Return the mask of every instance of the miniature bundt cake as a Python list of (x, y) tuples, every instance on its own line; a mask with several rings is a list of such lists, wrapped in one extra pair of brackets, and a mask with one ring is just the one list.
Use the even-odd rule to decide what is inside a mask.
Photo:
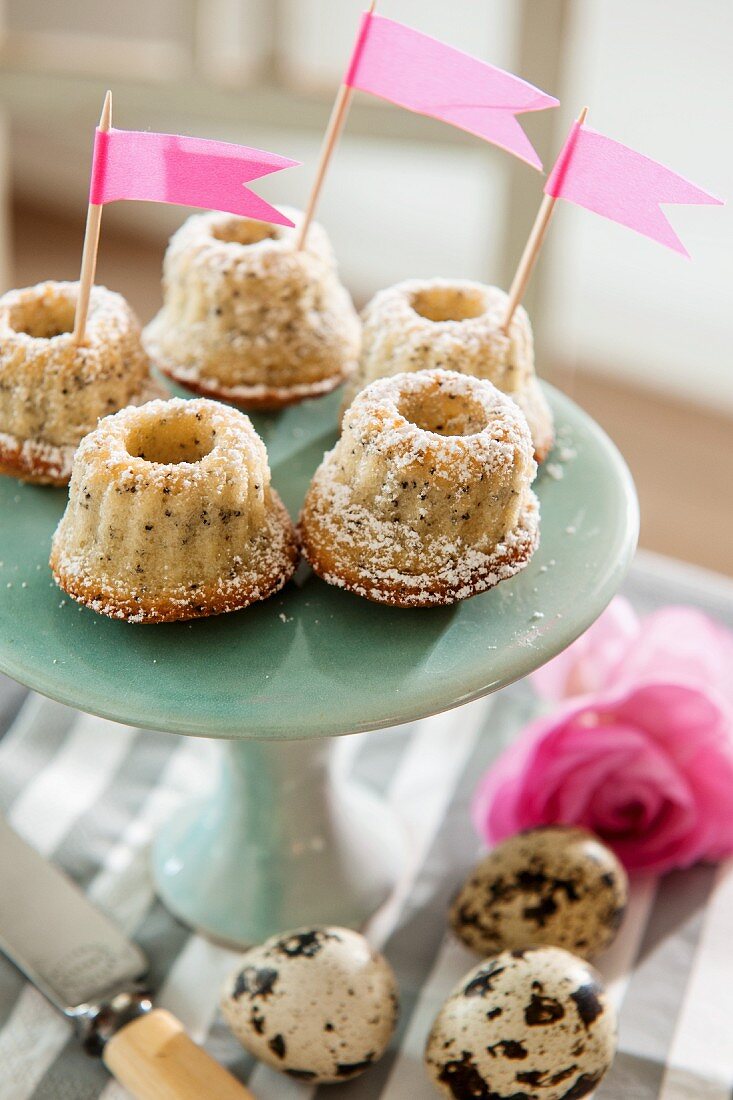
[(536, 473), (529, 430), (520, 409), (488, 381), (439, 369), (401, 374), (374, 382), (357, 396), (345, 415), (341, 438), (315, 473), (299, 520), (304, 553), (321, 578), (375, 601), (404, 607), (448, 604), (483, 591), (518, 572), (528, 562), (539, 540), (539, 505), (530, 487)]
[(138, 321), (123, 297), (100, 286), (93, 287), (84, 343), (77, 347), (72, 334), (78, 283), (46, 282), (33, 287), (10, 291), (0, 298), (0, 472), (36, 483), (64, 485), (69, 479), (73, 454), (81, 438), (94, 428), (99, 418), (130, 404), (138, 404), (166, 393), (165, 388), (150, 378), (148, 359), (142, 348)]
[[(164, 307), (144, 331), (146, 346), (155, 363), (174, 380), (203, 395), (230, 401), (247, 409), (276, 408), (328, 393), (346, 379), (356, 367), (360, 342), (360, 323), (348, 293), (339, 281), (333, 251), (323, 228), (313, 223), (303, 250), (295, 249), (296, 230), (222, 213), (209, 213), (191, 216), (172, 238), (164, 261)], [(284, 208), (293, 221), (300, 216), (295, 210)]]
[(363, 312), (362, 352), (359, 367), (346, 388), (345, 408), (359, 390), (378, 378), (402, 372), (434, 368), (452, 370), (486, 379), (513, 398), (525, 414), (532, 437), (537, 461), (543, 461), (553, 444), (553, 417), (535, 375), (532, 329), (526, 312), (521, 306), (516, 310), (507, 335), (501, 329), (509, 297), (499, 288), (465, 280), (406, 280), (377, 293)]
[(235, 610), (272, 595), (292, 576), (299, 557), (293, 525), (277, 493), (272, 489), (265, 446), (244, 414), (212, 401), (171, 399), (126, 409), (105, 419), (82, 442), (75, 455), (67, 508), (52, 541), (51, 565), (56, 582), (74, 599), (105, 615), (134, 622), (161, 622), (194, 618)]

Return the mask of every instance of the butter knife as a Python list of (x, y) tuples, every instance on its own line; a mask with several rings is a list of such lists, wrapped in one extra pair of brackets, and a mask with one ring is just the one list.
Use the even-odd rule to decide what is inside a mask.
[(148, 962), (139, 947), (129, 941), (111, 921), (99, 911), (63, 873), (37, 853), (0, 816), (0, 949), (71, 1023), (87, 1052), (100, 1058), (119, 1082), (140, 1100), (253, 1100), (252, 1094), (188, 1036), (182, 1024), (166, 1010), (155, 1008), (144, 980)]

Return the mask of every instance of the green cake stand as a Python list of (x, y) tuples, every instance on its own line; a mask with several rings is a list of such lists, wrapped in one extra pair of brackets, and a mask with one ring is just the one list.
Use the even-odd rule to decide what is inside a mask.
[[(139, 627), (105, 619), (63, 598), (52, 583), (47, 563), (51, 536), (65, 505), (66, 491), (28, 486), (0, 476), (0, 670), (29, 687), (73, 707), (133, 726), (222, 740), (220, 784), (203, 803), (180, 809), (157, 838), (152, 860), (161, 899), (185, 922), (222, 942), (247, 945), (285, 928), (322, 921), (358, 926), (385, 900), (399, 875), (402, 853), (401, 827), (381, 801), (336, 773), (333, 737), (412, 721), (460, 705), (524, 677), (566, 647), (595, 620), (617, 590), (630, 563), (638, 536), (638, 508), (632, 480), (620, 454), (600, 428), (565, 396), (547, 387), (558, 430), (558, 445), (536, 480), (542, 513), (541, 546), (524, 572), (489, 592), (450, 608), (402, 610), (376, 605), (326, 585), (304, 567), (280, 594), (245, 611), (190, 623)], [(275, 486), (295, 517), (315, 467), (336, 438), (338, 394), (269, 416), (252, 417), (268, 448)]]

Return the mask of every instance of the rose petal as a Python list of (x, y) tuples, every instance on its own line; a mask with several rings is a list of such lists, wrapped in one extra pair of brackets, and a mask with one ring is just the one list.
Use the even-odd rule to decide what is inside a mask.
[(711, 738), (716, 748), (724, 742), (727, 723), (716, 698), (703, 691), (684, 684), (663, 681), (638, 684), (635, 688), (621, 690), (610, 697), (606, 705), (617, 720), (627, 719), (643, 729), (648, 736), (652, 737), (681, 763), (699, 751), (701, 745)]
[(639, 633), (640, 623), (628, 600), (618, 595), (589, 629), (559, 655), (532, 674), (530, 680), (538, 694), (547, 700), (556, 701), (571, 696), (593, 692), (608, 687), (614, 680), (616, 667), (628, 651), (629, 646)]
[(615, 674), (619, 680), (641, 680), (650, 679), (674, 681), (715, 689), (723, 695), (729, 705), (733, 707), (733, 634), (697, 609), (681, 606), (669, 606), (652, 613), (643, 620), (642, 627), (635, 637), (629, 639), (625, 654), (616, 667)]
[(505, 751), (480, 784), (473, 803), (473, 818), (477, 829), (490, 843), (525, 828), (556, 822), (585, 825), (606, 839), (629, 868), (660, 872), (704, 859), (719, 859), (733, 852), (733, 733), (730, 716), (718, 696), (686, 683), (649, 682), (565, 703), (555, 715), (542, 717), (528, 726), (518, 742)]

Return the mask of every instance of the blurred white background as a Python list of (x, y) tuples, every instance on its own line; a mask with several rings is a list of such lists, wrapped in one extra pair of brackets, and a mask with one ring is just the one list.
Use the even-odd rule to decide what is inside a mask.
[[(304, 204), (330, 106), (352, 46), (362, 0), (6, 0), (0, 5), (0, 156), (6, 285), (22, 278), (74, 276), (85, 209), (92, 135), (106, 86), (114, 90), (114, 122), (121, 127), (188, 132), (258, 145), (302, 160), (305, 165), (257, 185), (267, 199)], [(527, 298), (536, 333), (539, 370), (581, 399), (610, 428), (631, 461), (641, 491), (647, 545), (733, 571), (733, 523), (727, 468), (733, 456), (729, 419), (733, 414), (733, 208), (671, 207), (670, 217), (693, 256), (693, 263), (588, 212), (561, 204)], [(511, 70), (561, 98), (562, 107), (522, 119), (548, 166), (583, 103), (590, 106), (589, 124), (659, 160), (725, 199), (733, 189), (733, 104), (730, 91), (733, 7), (727, 0), (380, 0), (379, 10)], [(458, 131), (358, 94), (318, 212), (336, 246), (344, 279), (360, 304), (380, 287), (409, 276), (458, 275), (508, 285), (542, 194), (542, 177), (506, 154)], [(158, 307), (157, 269), (164, 240), (186, 214), (181, 209), (117, 203), (105, 211), (100, 270), (106, 280), (130, 296), (145, 320)]]

